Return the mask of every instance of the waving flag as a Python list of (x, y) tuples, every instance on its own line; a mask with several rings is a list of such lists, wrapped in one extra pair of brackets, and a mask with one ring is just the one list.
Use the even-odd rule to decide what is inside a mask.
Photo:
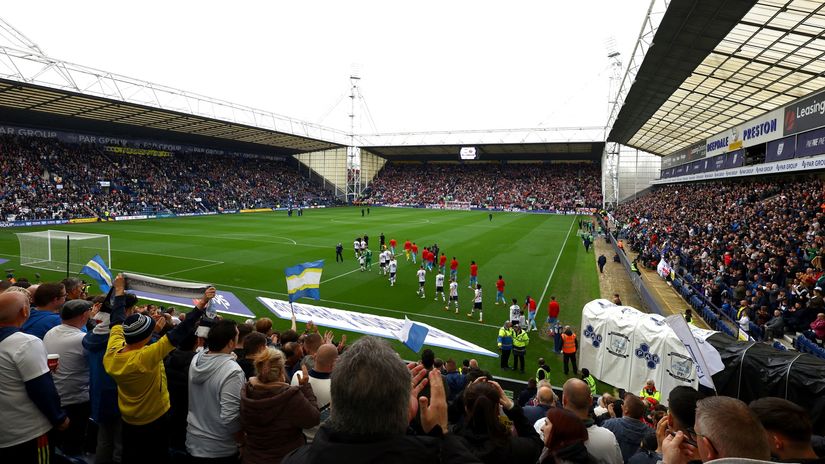
[(111, 272), (103, 260), (100, 255), (95, 255), (79, 272), (86, 275), (97, 281), (103, 293), (108, 292), (112, 285), (113, 278)]
[(398, 339), (406, 346), (416, 353), (420, 352), (430, 329), (420, 324), (411, 321), (405, 316), (404, 324), (401, 329), (397, 334)]
[(290, 303), (298, 299), (304, 297), (312, 298), (316, 300), (320, 300), (319, 286), (324, 263), (324, 259), (319, 261), (309, 262), (296, 265), (285, 269), (287, 287)]

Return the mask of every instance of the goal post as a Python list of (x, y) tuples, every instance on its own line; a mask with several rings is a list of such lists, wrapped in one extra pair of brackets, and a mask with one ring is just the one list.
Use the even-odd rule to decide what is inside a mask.
[(105, 261), (108, 267), (112, 267), (109, 235), (53, 230), (21, 233), (16, 234), (20, 250), (19, 256), (21, 266), (45, 270), (64, 271), (68, 274), (77, 273), (96, 255), (100, 255)]

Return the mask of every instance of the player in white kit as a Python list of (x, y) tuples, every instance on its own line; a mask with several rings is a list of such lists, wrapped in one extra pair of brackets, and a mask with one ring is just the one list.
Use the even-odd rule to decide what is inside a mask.
[(450, 302), (453, 302), (455, 306), (455, 314), (459, 314), (458, 295), (458, 285), (455, 279), (451, 278), (449, 286), (449, 301), (444, 309), (449, 311), (449, 306)]
[(425, 289), (426, 271), (422, 265), (417, 272), (419, 287), (416, 294), (419, 294), (421, 299), (425, 298)]
[(517, 299), (513, 298), (512, 300), (513, 304), (510, 307), (510, 319), (512, 325), (521, 324), (522, 312), (522, 308), (518, 305)]
[(380, 276), (385, 274), (386, 266), (386, 250), (379, 252), (379, 272)]
[(473, 307), (470, 313), (466, 314), (468, 318), (472, 318), (476, 310), (478, 310), (480, 316), (479, 318), (479, 322), (483, 322), (482, 297), (482, 288), (481, 284), (476, 284), (476, 288), (474, 291)]
[(390, 275), (389, 279), (392, 287), (394, 284), (396, 280), (397, 262), (394, 256), (392, 256), (388, 266)]
[(442, 301), (446, 302), (446, 297), (444, 291), (444, 281), (445, 277), (442, 271), (440, 269), (435, 278), (435, 285), (436, 287), (434, 300), (437, 300), (440, 293)]

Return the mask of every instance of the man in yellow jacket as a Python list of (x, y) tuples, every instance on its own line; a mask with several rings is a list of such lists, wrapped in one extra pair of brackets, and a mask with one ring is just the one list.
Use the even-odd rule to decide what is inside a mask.
[(656, 389), (654, 380), (648, 379), (645, 385), (640, 392), (639, 397), (643, 400), (649, 397), (654, 399), (658, 405), (661, 401), (661, 393)]
[(525, 371), (525, 358), (527, 345), (529, 344), (529, 337), (526, 331), (522, 330), (519, 324), (514, 325), (513, 342), (513, 349), (514, 361), (513, 370), (519, 370), (519, 372), (524, 373)]
[(125, 281), (121, 273), (115, 280), (113, 289), (115, 297), (110, 319), (111, 332), (103, 362), (104, 368), (118, 385), (118, 403), (122, 420), (122, 463), (165, 463), (168, 452), (168, 424), (166, 414), (170, 407), (165, 372), (162, 361), (184, 338), (193, 333), (204, 313), (203, 309), (215, 294), (215, 289), (210, 287), (192, 312), (176, 327), (153, 344), (148, 345), (156, 323), (152, 317), (137, 313), (125, 318)]

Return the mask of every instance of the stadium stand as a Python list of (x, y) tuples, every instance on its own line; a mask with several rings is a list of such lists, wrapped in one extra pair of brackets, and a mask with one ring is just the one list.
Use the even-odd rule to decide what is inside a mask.
[(401, 204), (414, 205), (441, 204), (447, 201), (465, 201), (476, 207), (487, 207), (554, 210), (573, 210), (578, 207), (601, 208), (602, 200), (600, 189), (600, 165), (588, 163), (562, 164), (411, 164), (387, 163), (367, 192), (365, 201), (377, 204)]
[[(803, 332), (813, 340), (812, 323), (823, 309), (822, 288), (825, 283), (822, 265), (825, 237), (821, 226), (825, 212), (825, 197), (822, 180), (817, 177), (796, 177), (784, 179), (763, 179), (661, 186), (649, 194), (618, 207), (615, 215), (621, 225), (618, 235), (627, 241), (645, 266), (655, 268), (662, 256), (677, 270), (677, 277), (673, 279), (673, 288), (717, 330), (733, 333), (741, 326), (752, 338), (760, 340), (766, 337), (765, 327), (776, 310), (780, 311), (784, 329), (792, 333)], [(808, 346), (801, 339), (797, 346)], [(808, 350), (818, 356), (822, 351)]]
[[(166, 156), (129, 155), (106, 152), (98, 145), (67, 145), (41, 139), (5, 135), (0, 138), (0, 168), (4, 181), (0, 191), (0, 218), (8, 220), (63, 219), (161, 213), (165, 212), (180, 213), (250, 208), (267, 208), (290, 203), (296, 205), (318, 205), (335, 203), (331, 193), (313, 185), (297, 172), (296, 168), (286, 162), (260, 158), (250, 159), (215, 155), (173, 154)], [(109, 182), (109, 187), (102, 187), (100, 181)]]

